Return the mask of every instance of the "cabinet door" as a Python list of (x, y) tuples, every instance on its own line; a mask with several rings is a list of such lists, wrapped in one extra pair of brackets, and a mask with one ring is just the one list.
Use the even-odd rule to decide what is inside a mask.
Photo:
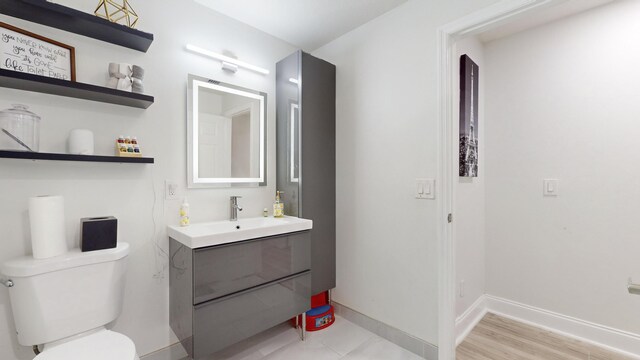
[(194, 359), (200, 359), (231, 345), (272, 327), (308, 310), (311, 293), (310, 288), (311, 274), (307, 272), (279, 281), (220, 299), (195, 306), (193, 321), (194, 321)]
[(311, 261), (311, 248), (310, 231), (266, 238), (196, 250), (194, 254), (194, 304), (198, 304), (218, 298), (309, 270)]

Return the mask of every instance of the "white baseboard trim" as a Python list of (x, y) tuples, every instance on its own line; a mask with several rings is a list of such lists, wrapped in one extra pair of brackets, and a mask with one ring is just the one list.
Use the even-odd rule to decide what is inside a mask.
[(455, 329), (456, 339), (455, 343), (457, 347), (467, 336), (476, 325), (477, 325), (487, 312), (486, 296), (482, 295), (461, 315), (456, 320)]
[(141, 360), (180, 360), (187, 359), (188, 355), (180, 343), (176, 343), (167, 347), (143, 356), (141, 356)]
[(525, 323), (558, 333), (562, 335), (593, 344), (615, 352), (621, 353), (633, 359), (640, 359), (640, 335), (605, 326), (576, 318), (490, 295), (484, 295), (485, 312), (490, 312)]
[(438, 350), (437, 346), (415, 337), (391, 326), (370, 317), (339, 303), (332, 301), (336, 314), (357, 325), (387, 340), (427, 360), (438, 360)]

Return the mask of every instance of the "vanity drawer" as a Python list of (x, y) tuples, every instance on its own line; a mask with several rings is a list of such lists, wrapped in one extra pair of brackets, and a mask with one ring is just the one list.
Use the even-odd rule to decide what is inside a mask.
[(282, 280), (243, 292), (195, 306), (193, 317), (193, 331), (194, 358), (199, 359), (281, 323), (285, 319), (292, 318), (308, 310), (311, 293), (311, 275), (309, 271)]
[(309, 231), (305, 231), (278, 236), (195, 250), (193, 259), (194, 293), (193, 303), (198, 304), (287, 277), (310, 269), (311, 258), (311, 240)]

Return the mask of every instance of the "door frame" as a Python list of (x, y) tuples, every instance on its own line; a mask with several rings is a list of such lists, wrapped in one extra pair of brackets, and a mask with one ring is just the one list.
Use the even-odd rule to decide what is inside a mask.
[(454, 97), (454, 71), (457, 61), (455, 54), (457, 41), (468, 36), (476, 35), (493, 27), (510, 22), (532, 11), (557, 5), (568, 0), (504, 0), (447, 24), (438, 29), (438, 42), (437, 46), (438, 70), (438, 183), (442, 184), (438, 204), (438, 244), (439, 274), (438, 297), (439, 308), (438, 335), (438, 360), (455, 360), (456, 287), (455, 266), (455, 236), (453, 224), (448, 221), (449, 214), (453, 215), (455, 201), (455, 183), (458, 177), (455, 172), (457, 159), (454, 159), (454, 145), (458, 146), (452, 131), (454, 122), (458, 120), (453, 118), (457, 101)]

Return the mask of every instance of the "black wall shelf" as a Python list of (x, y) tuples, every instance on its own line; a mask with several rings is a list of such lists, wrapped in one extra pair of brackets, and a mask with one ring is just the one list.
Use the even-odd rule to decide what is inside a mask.
[(78, 162), (92, 162), (117, 163), (153, 164), (155, 160), (152, 158), (145, 158), (109, 156), (91, 155), (75, 155), (55, 153), (32, 152), (20, 151), (12, 151), (0, 150), (0, 158), (22, 159), (33, 160), (71, 161)]
[(147, 52), (154, 39), (153, 34), (147, 33), (114, 23), (90, 14), (44, 0), (0, 0), (0, 13), (25, 20), (81, 35), (143, 52)]
[(10, 88), (43, 93), (88, 100), (146, 109), (154, 103), (154, 97), (147, 95), (123, 91), (94, 85), (51, 78), (8, 70), (0, 69), (0, 87)]

